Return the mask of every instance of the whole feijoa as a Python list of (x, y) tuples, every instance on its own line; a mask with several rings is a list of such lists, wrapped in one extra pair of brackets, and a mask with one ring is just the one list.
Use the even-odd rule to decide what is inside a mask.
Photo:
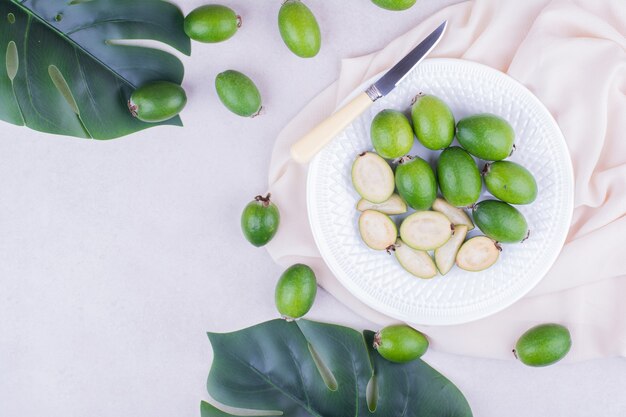
[(515, 138), (515, 134), (513, 128), (507, 121), (500, 117), (493, 114), (484, 113), (470, 116), (460, 120), (457, 124), (456, 136), (461, 146), (471, 154), (481, 159), (489, 161), (498, 161), (507, 158), (512, 152)]
[(385, 9), (395, 11), (400, 11), (408, 9), (413, 6), (416, 2), (416, 0), (372, 0), (373, 3), (378, 6)]
[(426, 210), (431, 207), (437, 196), (437, 183), (434, 172), (429, 164), (423, 158), (406, 156), (402, 158), (396, 170), (395, 177), (395, 182), (399, 195), (407, 202), (409, 206), (417, 210)]
[(408, 119), (402, 112), (388, 109), (380, 112), (375, 116), (372, 122), (370, 131), (372, 143), (377, 153), (384, 158), (391, 159), (395, 159), (403, 156), (409, 153), (414, 143), (414, 137), (413, 130)]
[(143, 122), (156, 123), (168, 120), (179, 114), (183, 109), (187, 102), (187, 97), (183, 88), (179, 85), (175, 83), (164, 81), (159, 81), (146, 84), (135, 90), (132, 94), (128, 102), (128, 107), (132, 115)]
[(455, 119), (452, 112), (445, 102), (435, 96), (420, 94), (416, 98), (411, 110), (411, 114), (413, 123), (413, 127), (418, 140), (422, 145), (431, 150), (439, 150), (450, 146), (454, 138), (455, 132)]
[(287, 0), (283, 4), (279, 12), (278, 21), (279, 29), (282, 39), (289, 49), (296, 55), (303, 58), (310, 58), (317, 55), (321, 47), (321, 34), (318, 22), (310, 9), (299, 0)]
[(244, 208), (241, 218), (241, 225), (243, 233), (247, 240), (255, 246), (260, 247), (265, 245), (272, 240), (278, 230), (280, 222), (280, 214), (277, 206), (269, 200), (271, 196), (269, 193), (266, 197), (258, 196)]
[(473, 211), (474, 222), (486, 236), (498, 242), (505, 243), (516, 243), (524, 240), (529, 236), (528, 224), (523, 214), (514, 207), (504, 202), (496, 200), (484, 200), (474, 206)]
[(439, 156), (437, 168), (437, 177), (441, 191), (445, 199), (451, 204), (458, 207), (469, 206), (477, 202), (480, 196), (482, 188), (482, 181), (479, 170), (472, 156), (463, 149), (456, 146), (445, 149)]
[(215, 85), (217, 93), (222, 103), (232, 112), (243, 117), (254, 117), (258, 115), (262, 108), (262, 101), (260, 92), (254, 82), (248, 77), (240, 72), (232, 70), (228, 70), (219, 74), (216, 78)]
[(233, 10), (225, 6), (214, 4), (199, 7), (193, 10), (184, 20), (184, 29), (187, 36), (194, 40), (205, 43), (215, 43), (224, 41), (235, 35), (242, 22), (241, 17), (236, 14)]
[(515, 356), (523, 363), (529, 366), (538, 367), (547, 366), (556, 363), (566, 356), (570, 349), (572, 344), (571, 336), (569, 330), (562, 325), (550, 323), (536, 326), (525, 332), (518, 340), (514, 352)]
[(486, 187), (492, 195), (501, 200), (511, 204), (530, 204), (537, 198), (537, 184), (535, 179), (531, 172), (521, 165), (510, 161), (498, 161), (486, 165), (483, 171)]
[(283, 317), (288, 320), (292, 320), (297, 319), (305, 315), (311, 308), (314, 302), (317, 291), (317, 283), (315, 273), (309, 266), (302, 264), (295, 264), (287, 269), (280, 278), (275, 289), (275, 303), (278, 310)]
[(427, 350), (429, 346), (428, 338), (420, 332), (406, 325), (391, 325), (380, 330), (374, 337), (374, 347), (382, 357), (392, 362), (401, 363), (409, 362), (422, 356)]

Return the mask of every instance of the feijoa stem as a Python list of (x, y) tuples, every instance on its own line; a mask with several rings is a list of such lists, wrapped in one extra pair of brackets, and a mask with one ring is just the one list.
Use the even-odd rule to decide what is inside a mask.
[(374, 337), (373, 346), (374, 349), (376, 350), (380, 347), (382, 343), (381, 336), (380, 332), (377, 332)]
[(490, 170), (491, 166), (491, 164), (490, 163), (486, 163), (481, 172), (482, 175), (484, 176), (488, 174)]
[(412, 156), (408, 155), (401, 157), (398, 162), (398, 164), (403, 164), (408, 162), (412, 160), (413, 158)]
[(239, 15), (236, 16), (237, 23), (237, 27), (240, 28), (242, 27), (243, 22), (243, 18)]
[(262, 203), (264, 207), (268, 207), (271, 203), (271, 193), (269, 193), (264, 197), (261, 195), (256, 196), (255, 199), (258, 202)]

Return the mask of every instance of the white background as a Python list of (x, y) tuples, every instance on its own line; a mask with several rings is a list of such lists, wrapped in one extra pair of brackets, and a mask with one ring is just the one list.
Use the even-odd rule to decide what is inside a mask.
[[(124, 139), (100, 142), (46, 135), (2, 124), (0, 149), (0, 417), (48, 417), (199, 416), (199, 401), (207, 397), (204, 386), (210, 365), (210, 347), (204, 331), (231, 331), (276, 317), (273, 302), (274, 285), (281, 271), (263, 250), (251, 247), (240, 235), (239, 218), (242, 208), (253, 196), (266, 190), (268, 168), (273, 142), (280, 130), (307, 102), (338, 76), (340, 59), (374, 52), (450, 1), (421, 0), (410, 12), (394, 13), (377, 8), (367, 0), (307, 0), (322, 25), (324, 40), (322, 51), (314, 60), (302, 60), (291, 54), (281, 42), (275, 22), (280, 1), (223, 0), (244, 16), (244, 27), (231, 41), (215, 45), (193, 44), (193, 57), (184, 59), (187, 70), (185, 85), (191, 102), (183, 114), (185, 128), (156, 128)], [(608, 359), (532, 370), (512, 361), (494, 361), (452, 356), (430, 351), (424, 358), (450, 378), (464, 391), (477, 417), (525, 416), (626, 417), (626, 360)], [(267, 114), (254, 120), (241, 119), (227, 112), (218, 102), (212, 85), (216, 73), (233, 68), (252, 76), (262, 90)], [(374, 328), (322, 291), (309, 317), (353, 326)], [(186, 13), (204, 1), (178, 0)]]

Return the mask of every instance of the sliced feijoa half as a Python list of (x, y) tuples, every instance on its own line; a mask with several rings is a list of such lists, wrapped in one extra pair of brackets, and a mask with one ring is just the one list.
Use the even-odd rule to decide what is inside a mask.
[(444, 215), (438, 212), (430, 211), (418, 211), (405, 218), (400, 227), (400, 234), (401, 238), (406, 244), (415, 249), (426, 251), (435, 249), (442, 246), (452, 237), (453, 227), (449, 219)]
[(380, 212), (372, 210), (366, 210), (359, 216), (359, 231), (362, 239), (367, 246), (376, 250), (383, 250), (387, 249), (394, 244), (397, 238), (397, 227), (390, 217)]
[(396, 258), (402, 267), (407, 271), (418, 278), (427, 279), (435, 277), (437, 274), (437, 269), (433, 260), (427, 251), (416, 250), (403, 243), (401, 239), (398, 239), (394, 247), (395, 254)]
[(461, 247), (456, 257), (456, 264), (462, 269), (472, 272), (478, 272), (487, 269), (496, 263), (500, 254), (500, 249), (494, 241), (485, 236), (477, 236), (466, 241)]
[(465, 225), (458, 225), (460, 226), (455, 226), (454, 233), (450, 239), (442, 246), (436, 249), (434, 253), (435, 257), (435, 261), (437, 268), (442, 275), (446, 274), (451, 270), (455, 263), (458, 252), (464, 241), (468, 231), (468, 227)]
[(470, 218), (463, 209), (453, 206), (443, 199), (438, 197), (433, 204), (432, 209), (443, 214), (456, 226), (463, 225), (467, 226), (468, 231), (473, 230), (475, 226)]
[(352, 181), (355, 189), (361, 197), (373, 203), (382, 203), (388, 200), (394, 192), (395, 185), (394, 178), (394, 174), (390, 166), (383, 158), (376, 154), (371, 152), (366, 152), (359, 155), (354, 162), (352, 168)]
[(407, 203), (397, 194), (393, 194), (390, 198), (382, 203), (373, 203), (367, 200), (361, 199), (357, 204), (357, 211), (374, 210), (389, 215), (395, 215), (402, 214), (407, 212)]

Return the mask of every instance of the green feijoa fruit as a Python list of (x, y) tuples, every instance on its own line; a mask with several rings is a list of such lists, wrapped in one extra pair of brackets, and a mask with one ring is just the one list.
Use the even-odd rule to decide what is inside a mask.
[(362, 239), (367, 246), (376, 250), (391, 250), (397, 238), (398, 233), (396, 225), (389, 216), (374, 210), (366, 210), (360, 215), (358, 223), (359, 231)]
[(380, 330), (374, 337), (374, 347), (382, 357), (392, 362), (401, 363), (406, 363), (421, 357), (427, 350), (429, 346), (428, 340), (424, 334), (406, 325), (391, 325)]
[(522, 213), (512, 206), (504, 202), (496, 200), (484, 200), (473, 207), (473, 217), (476, 224), (485, 235), (498, 242), (505, 243), (514, 243), (523, 241), (528, 237), (529, 233), (527, 222)]
[(297, 319), (305, 315), (311, 308), (314, 302), (317, 291), (317, 283), (315, 273), (309, 266), (302, 264), (296, 264), (287, 269), (280, 278), (277, 284), (275, 292), (275, 303), (278, 310), (283, 317), (288, 320), (292, 320)]
[(529, 366), (538, 367), (551, 365), (557, 362), (567, 355), (570, 349), (572, 344), (570, 333), (566, 327), (558, 324), (543, 324), (534, 327), (525, 332), (518, 340), (514, 352), (515, 356), (523, 363)]
[(475, 272), (486, 270), (495, 264), (499, 258), (501, 248), (496, 242), (485, 236), (476, 236), (466, 241), (460, 248), (456, 256), (456, 264), (462, 269), (466, 271)]
[(269, 193), (266, 197), (258, 196), (254, 200), (245, 207), (241, 217), (241, 225), (243, 233), (247, 240), (255, 246), (260, 247), (266, 245), (276, 235), (280, 222), (280, 214), (278, 209), (275, 204), (271, 202)]
[(414, 137), (413, 130), (409, 121), (403, 113), (395, 110), (387, 110), (382, 111), (375, 116), (371, 125), (371, 139), (374, 147), (378, 154), (384, 158), (391, 159), (396, 159), (409, 153), (414, 143)]
[(406, 10), (412, 7), (416, 2), (416, 0), (372, 0), (373, 3), (378, 6), (385, 9), (395, 11), (399, 11)]
[(278, 23), (281, 36), (284, 42), (291, 51), (296, 55), (303, 58), (310, 58), (317, 55), (321, 46), (321, 32), (317, 21), (310, 9), (299, 0), (287, 0), (283, 4), (279, 12)]
[(485, 165), (483, 172), (486, 186), (490, 193), (501, 200), (511, 204), (530, 204), (536, 199), (537, 193), (537, 184), (533, 175), (524, 167), (516, 163), (508, 161), (498, 161), (493, 163)]
[(415, 133), (419, 142), (428, 149), (435, 150), (443, 149), (449, 146), (453, 142), (455, 131), (455, 120), (451, 110), (442, 100), (434, 96), (420, 94), (416, 98), (411, 110), (411, 114)]
[(147, 83), (133, 92), (129, 100), (128, 107), (132, 115), (140, 120), (146, 122), (155, 123), (168, 120), (179, 114), (183, 109), (187, 102), (187, 97), (183, 88), (179, 85), (174, 83), (162, 81)]
[(351, 172), (352, 182), (355, 189), (361, 197), (373, 203), (378, 204), (385, 202), (391, 197), (394, 191), (394, 174), (390, 166), (383, 158), (376, 154), (371, 152), (364, 152), (357, 157), (353, 164)]
[(441, 213), (432, 211), (419, 211), (410, 215), (404, 219), (400, 227), (400, 233), (402, 241), (414, 249), (426, 251), (435, 249), (441, 247), (449, 240), (452, 235), (454, 228), (449, 219)]
[(507, 158), (512, 152), (514, 144), (515, 136), (514, 130), (508, 122), (501, 117), (491, 114), (477, 114), (463, 119), (458, 122), (456, 134), (459, 142), (469, 153), (481, 159), (489, 161), (498, 161)]
[(403, 157), (396, 169), (395, 178), (395, 182), (399, 195), (413, 208), (417, 210), (426, 210), (431, 207), (437, 196), (437, 183), (434, 172), (428, 163), (423, 158), (406, 156), (408, 157)]
[(215, 85), (217, 93), (222, 103), (232, 112), (243, 117), (254, 117), (258, 115), (262, 108), (262, 102), (259, 90), (251, 79), (238, 71), (230, 70), (218, 74), (216, 78)]
[(470, 206), (478, 201), (482, 188), (482, 181), (479, 170), (474, 160), (471, 155), (461, 148), (454, 146), (446, 149), (440, 154), (437, 167), (437, 176), (440, 188), (445, 199), (451, 204), (458, 207), (465, 206)]
[(232, 37), (236, 33), (242, 22), (241, 17), (236, 14), (233, 10), (225, 6), (215, 4), (202, 6), (195, 9), (184, 19), (184, 29), (186, 34), (192, 39), (200, 42), (209, 43), (215, 43), (224, 41)]

